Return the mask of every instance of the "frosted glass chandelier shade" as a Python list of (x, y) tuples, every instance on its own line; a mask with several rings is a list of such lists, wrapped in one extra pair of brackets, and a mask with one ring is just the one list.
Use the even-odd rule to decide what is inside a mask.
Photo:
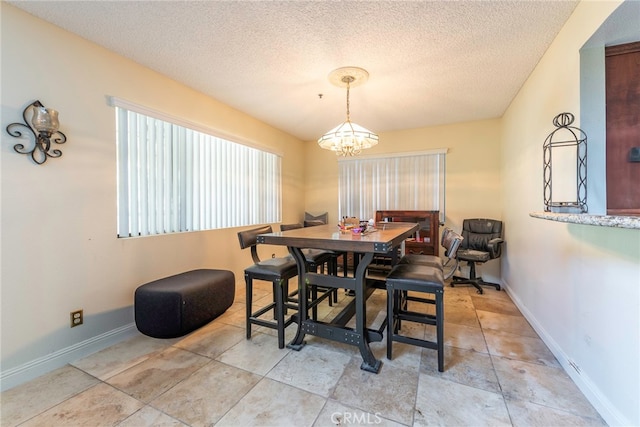
[(362, 150), (370, 148), (378, 144), (379, 139), (378, 135), (363, 127), (350, 121), (345, 121), (322, 136), (318, 141), (320, 147), (336, 152), (337, 155), (348, 156), (358, 155)]

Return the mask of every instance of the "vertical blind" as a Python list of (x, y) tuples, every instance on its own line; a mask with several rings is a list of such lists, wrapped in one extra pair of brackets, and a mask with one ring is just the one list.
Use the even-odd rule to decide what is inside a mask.
[(213, 229), (277, 222), (281, 222), (281, 157), (275, 154), (237, 143), (147, 115), (116, 106), (118, 161), (118, 237), (127, 237)]
[(376, 210), (440, 210), (440, 222), (444, 224), (445, 214), (445, 181), (446, 149), (382, 157), (339, 159), (339, 217), (355, 216), (361, 219), (374, 218)]

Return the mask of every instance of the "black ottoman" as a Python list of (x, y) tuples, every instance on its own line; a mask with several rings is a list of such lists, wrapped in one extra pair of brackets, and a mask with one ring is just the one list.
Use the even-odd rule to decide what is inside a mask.
[(225, 270), (201, 269), (182, 273), (145, 284), (136, 289), (134, 305), (136, 326), (141, 333), (156, 338), (173, 338), (183, 336), (208, 323), (226, 311), (233, 304), (235, 292), (235, 277), (233, 272)]

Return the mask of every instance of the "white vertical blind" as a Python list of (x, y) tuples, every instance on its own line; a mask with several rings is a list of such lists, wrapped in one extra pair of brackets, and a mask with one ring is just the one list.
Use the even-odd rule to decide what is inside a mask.
[(446, 149), (438, 150), (382, 157), (364, 157), (344, 159), (339, 160), (339, 217), (355, 216), (361, 219), (374, 218), (376, 210), (440, 210), (440, 222), (444, 224), (445, 214), (445, 179)]
[(118, 237), (127, 237), (232, 227), (277, 222), (281, 222), (281, 159), (279, 155), (237, 143), (160, 119), (116, 106), (118, 157)]

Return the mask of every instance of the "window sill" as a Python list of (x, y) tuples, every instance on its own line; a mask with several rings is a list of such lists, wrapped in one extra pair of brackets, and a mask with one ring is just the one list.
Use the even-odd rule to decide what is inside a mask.
[(532, 217), (547, 220), (570, 223), (619, 228), (640, 229), (640, 216), (626, 216), (604, 215), (578, 214), (559, 213), (547, 212), (532, 212), (528, 214)]

